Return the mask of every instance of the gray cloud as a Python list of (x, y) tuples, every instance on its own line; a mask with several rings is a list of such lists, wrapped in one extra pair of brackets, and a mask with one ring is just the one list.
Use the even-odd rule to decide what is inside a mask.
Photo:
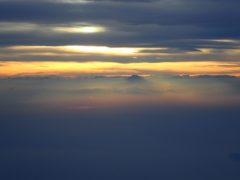
[[(201, 48), (208, 48), (215, 49), (215, 54), (201, 57), (196, 59), (207, 59), (215, 60), (222, 57), (221, 50), (228, 49), (240, 49), (239, 41), (240, 37), (240, 26), (238, 22), (240, 14), (238, 9), (240, 2), (235, 0), (228, 1), (202, 0), (204, 1), (188, 0), (172, 0), (168, 1), (164, 0), (143, 0), (139, 1), (113, 0), (92, 1), (88, 3), (79, 3), (80, 1), (53, 1), (40, 1), (29, 0), (27, 1), (0, 1), (0, 20), (1, 24), (0, 37), (1, 41), (0, 46), (25, 45), (42, 45), (53, 46), (74, 44), (85, 45), (97, 45), (125, 47), (165, 47), (170, 49), (169, 52), (197, 52)], [(54, 32), (51, 28), (60, 26), (69, 27), (73, 27), (80, 23), (104, 26), (108, 31), (104, 33), (88, 34), (82, 34), (59, 32)], [(238, 60), (239, 58), (232, 54), (229, 60)], [(215, 40), (227, 40), (225, 39), (237, 40), (235, 41), (212, 41)], [(184, 58), (193, 60), (193, 57), (183, 56)], [(172, 60), (176, 60), (173, 56)]]

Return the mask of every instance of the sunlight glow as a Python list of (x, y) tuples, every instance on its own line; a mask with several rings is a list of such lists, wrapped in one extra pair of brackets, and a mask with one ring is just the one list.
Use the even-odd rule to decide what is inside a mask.
[(79, 52), (92, 53), (103, 54), (120, 55), (128, 55), (133, 54), (138, 52), (138, 50), (134, 48), (125, 48), (123, 47), (119, 48), (115, 48), (104, 46), (65, 46), (64, 49), (68, 51), (75, 52)]
[(86, 53), (87, 54), (93, 54), (112, 55), (125, 56), (134, 55), (140, 51), (141, 51), (141, 48), (135, 48), (121, 47), (117, 47), (97, 46), (83, 46), (75, 45), (71, 45), (69, 46), (14, 46), (6, 48), (8, 50), (12, 50), (20, 52), (27, 52), (29, 56), (30, 55), (34, 53), (40, 53), (38, 54), (45, 53), (65, 53), (80, 54)]
[(32, 76), (33, 75), (41, 76), (50, 75), (68, 76), (91, 75), (104, 75), (111, 76), (118, 75), (122, 76), (134, 74), (147, 75), (164, 74), (181, 75), (185, 74), (190, 75), (227, 75), (240, 76), (240, 63), (228, 62), (173, 62), (151, 63), (131, 63), (123, 64), (125, 63), (105, 62), (16, 62), (10, 61), (12, 62), (0, 62), (0, 77)]
[(97, 26), (78, 26), (74, 27), (55, 27), (54, 30), (59, 32), (72, 33), (79, 33), (88, 34), (99, 33), (104, 32), (107, 30), (103, 27)]

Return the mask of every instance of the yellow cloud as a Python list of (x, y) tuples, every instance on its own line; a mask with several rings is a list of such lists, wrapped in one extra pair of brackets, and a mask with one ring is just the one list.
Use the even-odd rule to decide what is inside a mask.
[(216, 75), (231, 75), (240, 76), (240, 63), (222, 62), (173, 62), (151, 63), (126, 63), (128, 64), (109, 62), (15, 62), (0, 62), (0, 76), (3, 77), (20, 76), (37, 75), (41, 76), (48, 75), (73, 76), (78, 75), (122, 75), (122, 76), (134, 74), (141, 74), (143, 75), (161, 73), (178, 74), (178, 75), (182, 74), (199, 75), (207, 74)]

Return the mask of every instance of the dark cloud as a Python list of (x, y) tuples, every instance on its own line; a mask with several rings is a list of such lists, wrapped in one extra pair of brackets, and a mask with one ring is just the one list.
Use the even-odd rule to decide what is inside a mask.
[[(239, 2), (237, 1), (231, 1), (231, 3), (224, 1), (211, 1), (207, 0), (199, 2), (198, 1), (178, 0), (173, 0), (169, 1), (162, 1), (145, 4), (142, 4), (137, 2), (129, 4), (124, 1), (124, 3), (103, 3), (98, 1), (93, 3), (82, 4), (47, 2), (32, 2), (34, 1), (26, 2), (1, 2), (1, 20), (23, 21), (46, 22), (59, 22), (92, 21), (104, 21), (109, 20), (128, 23), (139, 24), (149, 24), (172, 25), (197, 25), (203, 27), (213, 27), (227, 25), (228, 28), (234, 26), (239, 28), (237, 21), (239, 14), (238, 8)], [(224, 15), (228, 13), (228, 17)]]
[[(8, 1), (0, 2), (0, 21), (5, 22), (26, 22), (40, 25), (39, 29), (28, 32), (0, 32), (1, 46), (8, 45), (22, 44), (31, 45), (54, 45), (77, 44), (89, 44), (115, 46), (154, 46), (158, 47), (163, 46), (180, 49), (190, 49), (195, 50), (198, 48), (214, 48), (218, 49), (229, 48), (239, 48), (239, 44), (222, 42), (210, 42), (206, 40), (215, 39), (240, 39), (240, 27), (238, 21), (240, 14), (238, 8), (240, 4), (239, 1), (216, 1), (212, 0), (196, 1), (183, 0), (157, 1), (125, 1), (127, 0), (107, 1), (96, 1), (89, 3), (69, 3), (57, 1)], [(102, 25), (109, 29), (107, 33), (91, 35), (68, 34), (60, 33), (53, 33), (45, 30), (41, 30), (41, 26), (55, 26), (62, 25), (69, 26), (80, 22), (84, 22)]]

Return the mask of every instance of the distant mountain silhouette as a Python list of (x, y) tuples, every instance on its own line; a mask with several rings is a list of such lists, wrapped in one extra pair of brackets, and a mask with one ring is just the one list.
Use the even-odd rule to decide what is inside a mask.
[(132, 82), (143, 82), (145, 80), (142, 76), (136, 75), (132, 75), (126, 79), (129, 81)]

